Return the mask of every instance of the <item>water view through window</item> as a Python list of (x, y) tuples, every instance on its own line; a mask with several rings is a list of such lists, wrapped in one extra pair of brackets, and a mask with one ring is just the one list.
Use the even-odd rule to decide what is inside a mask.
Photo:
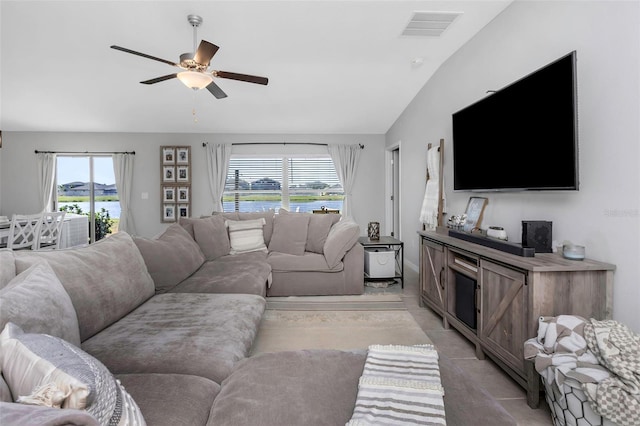
[(330, 157), (253, 157), (237, 156), (231, 158), (228, 171), (223, 199), (223, 211), (232, 211), (249, 212), (284, 209), (299, 212), (309, 212), (323, 208), (341, 210), (343, 204), (344, 192)]
[[(66, 211), (72, 214), (82, 214), (89, 215), (94, 220), (89, 220), (91, 241), (96, 241), (102, 239), (108, 234), (116, 231), (120, 215), (120, 205), (116, 186), (112, 160), (111, 156), (70, 156), (58, 155), (56, 172), (57, 192), (57, 209)], [(93, 197), (90, 191), (93, 186)]]

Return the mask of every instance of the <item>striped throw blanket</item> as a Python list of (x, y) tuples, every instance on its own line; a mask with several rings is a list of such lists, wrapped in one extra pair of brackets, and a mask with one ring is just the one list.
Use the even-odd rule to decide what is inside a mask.
[(346, 426), (393, 425), (446, 425), (443, 396), (444, 392), (440, 378), (437, 352), (432, 345), (403, 346), (397, 345), (373, 345), (369, 348), (362, 375), (360, 379), (356, 403), (353, 414)]

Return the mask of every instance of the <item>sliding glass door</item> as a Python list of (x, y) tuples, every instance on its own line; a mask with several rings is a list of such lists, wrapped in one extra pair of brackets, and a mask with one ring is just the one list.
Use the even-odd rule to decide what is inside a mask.
[(56, 206), (57, 210), (65, 210), (70, 214), (89, 215), (89, 230), (90, 242), (98, 241), (116, 230), (120, 215), (120, 207), (115, 180), (112, 157), (97, 155), (69, 155), (59, 154), (57, 158), (56, 171)]

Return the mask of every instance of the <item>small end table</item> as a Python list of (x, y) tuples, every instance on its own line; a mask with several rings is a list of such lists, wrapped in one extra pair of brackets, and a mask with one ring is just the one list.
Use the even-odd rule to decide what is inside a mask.
[(404, 243), (401, 241), (390, 236), (380, 236), (378, 240), (373, 240), (365, 236), (358, 239), (358, 242), (365, 248), (388, 248), (394, 250), (396, 267), (396, 275), (392, 278), (401, 280), (401, 288), (404, 288), (404, 273), (403, 258), (404, 256), (403, 251)]

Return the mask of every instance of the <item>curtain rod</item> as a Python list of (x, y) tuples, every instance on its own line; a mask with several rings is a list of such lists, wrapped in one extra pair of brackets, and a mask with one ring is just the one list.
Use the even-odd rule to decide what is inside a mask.
[(47, 151), (35, 150), (36, 154), (40, 153), (57, 154), (108, 154), (129, 154), (136, 155), (135, 151), (127, 152), (126, 151), (120, 152), (99, 152), (85, 151), (81, 152), (73, 151)]
[[(300, 142), (247, 142), (243, 143), (233, 143), (230, 145), (310, 145), (323, 146), (327, 146), (330, 144), (322, 143), (316, 143), (308, 142), (310, 143)], [(202, 144), (203, 148), (207, 146), (208, 142), (203, 142)], [(359, 143), (360, 148), (364, 150), (364, 145)]]

